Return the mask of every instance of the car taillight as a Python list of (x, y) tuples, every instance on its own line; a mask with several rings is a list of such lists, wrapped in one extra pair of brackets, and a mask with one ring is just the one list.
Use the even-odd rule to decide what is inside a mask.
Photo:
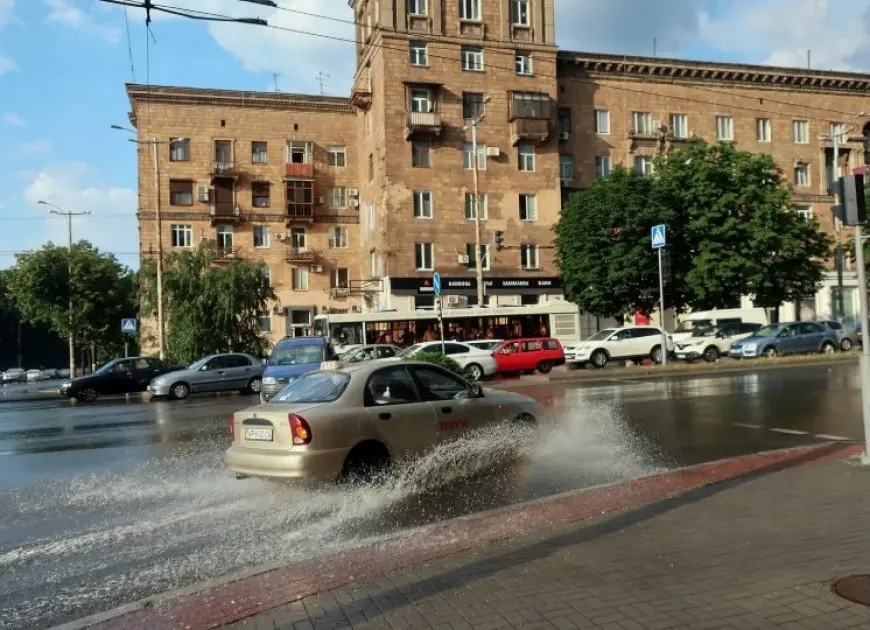
[(230, 419), (230, 431), (231, 441), (235, 441), (235, 421), (234, 414), (231, 414)]
[(307, 422), (301, 417), (295, 414), (290, 414), (288, 418), (292, 432), (294, 445), (306, 445), (310, 443), (312, 438), (311, 430)]

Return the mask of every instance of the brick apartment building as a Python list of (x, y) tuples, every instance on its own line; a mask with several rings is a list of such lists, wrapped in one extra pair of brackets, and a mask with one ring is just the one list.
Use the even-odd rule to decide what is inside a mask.
[[(565, 196), (622, 165), (650, 172), (653, 157), (677, 149), (690, 137), (734, 142), (737, 148), (770, 153), (794, 184), (795, 211), (817, 217), (823, 229), (846, 241), (831, 215), (832, 133), (840, 134), (841, 169), (864, 166), (870, 107), (869, 75), (558, 51), (555, 41), (554, 0), (350, 0), (357, 27), (356, 74), (348, 98), (289, 94), (128, 85), (133, 120), (142, 141), (158, 139), (163, 251), (194, 247), (203, 238), (216, 239), (222, 261), (238, 258), (265, 260), (280, 303), (261, 323), (276, 337), (309, 332), (316, 313), (425, 308), (434, 301), (427, 283), (435, 269), (445, 278), (445, 293), (464, 296), (461, 304), (476, 305), (474, 212), (479, 212), (487, 302), (504, 307), (562, 301), (551, 233)], [(145, 257), (157, 253), (154, 172), (149, 145), (139, 145), (140, 249)], [(830, 316), (838, 277), (831, 271), (819, 292), (800, 305), (785, 305), (781, 317)], [(474, 199), (470, 120), (478, 120), (479, 200)], [(856, 275), (847, 269), (843, 276), (847, 317), (857, 312)], [(501, 231), (504, 245), (496, 252), (492, 240)]]

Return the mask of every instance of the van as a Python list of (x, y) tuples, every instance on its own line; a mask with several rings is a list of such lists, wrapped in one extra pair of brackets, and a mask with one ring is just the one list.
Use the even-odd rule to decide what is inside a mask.
[(266, 363), (266, 368), (263, 375), (260, 396), (262, 402), (268, 402), (290, 382), (308, 372), (317, 370), (324, 361), (337, 360), (337, 354), (333, 346), (327, 339), (317, 336), (309, 337), (286, 337), (276, 343)]
[(764, 308), (736, 308), (734, 309), (717, 309), (692, 312), (679, 318), (679, 325), (672, 336), (675, 342), (684, 342), (704, 329), (711, 330), (725, 324), (740, 324), (740, 323), (765, 325), (769, 323), (767, 312)]

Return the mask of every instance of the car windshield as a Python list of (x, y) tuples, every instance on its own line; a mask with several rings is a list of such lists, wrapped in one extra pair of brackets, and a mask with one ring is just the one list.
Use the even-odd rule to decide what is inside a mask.
[(196, 371), (202, 368), (202, 366), (212, 357), (205, 357), (196, 361), (190, 365), (187, 369), (192, 371)]
[(320, 363), (326, 359), (325, 346), (321, 344), (289, 344), (291, 345), (280, 346), (274, 349), (269, 359), (268, 366), (274, 366), (303, 365), (309, 364)]
[(752, 333), (751, 337), (769, 337), (773, 335), (779, 331), (781, 327), (780, 325), (768, 325), (760, 328)]
[(329, 372), (321, 371), (307, 374), (285, 386), (271, 401), (271, 403), (320, 403), (331, 402), (340, 398), (350, 381), (350, 376), (343, 372)]
[(713, 336), (719, 333), (722, 329), (717, 327), (707, 326), (695, 328), (692, 332), (692, 337), (702, 337)]
[(603, 329), (593, 335), (589, 337), (587, 341), (598, 341), (603, 340), (610, 336), (610, 335), (616, 331), (616, 329)]
[(420, 343), (411, 346), (400, 352), (397, 356), (404, 358), (410, 357), (416, 354), (421, 351), (426, 344)]

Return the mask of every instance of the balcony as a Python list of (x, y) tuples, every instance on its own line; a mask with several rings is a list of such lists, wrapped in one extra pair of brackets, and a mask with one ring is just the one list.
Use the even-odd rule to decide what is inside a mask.
[(297, 179), (314, 179), (314, 168), (312, 163), (287, 163), (285, 166), (285, 177)]
[(237, 178), (239, 175), (238, 167), (235, 161), (220, 160), (218, 161), (213, 161), (211, 167), (211, 174), (212, 178)]
[(234, 202), (214, 202), (210, 208), (211, 225), (231, 223), (236, 224), (241, 223), (244, 219), (238, 204)]
[(288, 207), (285, 222), (288, 226), (294, 223), (312, 223), (314, 220), (314, 210), (313, 205), (305, 205), (295, 204), (291, 207)]
[(513, 146), (523, 143), (540, 144), (546, 141), (550, 134), (550, 120), (541, 118), (517, 118), (510, 121), (512, 142)]
[(289, 247), (286, 259), (287, 261), (295, 265), (312, 265), (317, 261), (317, 256), (315, 252), (301, 247)]
[(440, 136), (442, 128), (440, 114), (436, 112), (408, 112), (406, 131), (406, 141), (417, 135)]
[(350, 103), (354, 106), (365, 111), (371, 107), (373, 98), (373, 94), (371, 82), (369, 76), (364, 76), (359, 78), (357, 82), (353, 85), (350, 97)]
[(217, 247), (213, 261), (214, 263), (225, 263), (239, 259), (239, 248), (234, 246), (227, 246), (225, 247)]

